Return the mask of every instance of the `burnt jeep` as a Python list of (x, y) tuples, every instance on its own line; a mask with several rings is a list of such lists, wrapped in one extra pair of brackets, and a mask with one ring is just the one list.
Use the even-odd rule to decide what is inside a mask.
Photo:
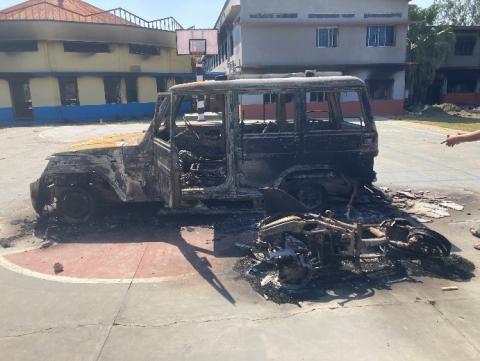
[[(166, 209), (205, 211), (235, 207), (251, 209), (263, 209), (265, 189), (273, 190), (290, 199), (294, 199), (309, 209), (321, 207), (330, 199), (338, 197), (350, 198), (361, 185), (367, 185), (375, 180), (374, 159), (378, 153), (378, 138), (368, 99), (365, 83), (358, 78), (345, 76), (311, 77), (292, 76), (281, 78), (240, 79), (198, 82), (173, 86), (169, 92), (159, 94), (154, 119), (145, 134), (133, 134), (97, 139), (76, 144), (66, 151), (53, 155), (39, 180), (31, 185), (31, 195), (34, 208), (40, 214), (52, 207), (68, 222), (84, 222), (91, 218), (97, 206), (109, 201), (124, 202), (161, 202)], [(205, 97), (206, 119), (200, 121), (197, 114), (183, 114), (186, 102), (194, 102), (200, 96)]]

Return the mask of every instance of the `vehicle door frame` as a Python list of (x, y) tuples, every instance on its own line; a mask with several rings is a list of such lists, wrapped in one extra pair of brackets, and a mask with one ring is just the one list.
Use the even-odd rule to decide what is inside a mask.
[(238, 109), (232, 91), (220, 91), (213, 93), (205, 94), (205, 92), (194, 91), (186, 93), (174, 93), (173, 97), (176, 107), (172, 113), (171, 128), (171, 134), (177, 134), (177, 127), (176, 123), (181, 104), (185, 97), (190, 96), (202, 95), (207, 96), (214, 94), (222, 94), (225, 98), (225, 105), (224, 109), (225, 115), (225, 120), (222, 124), (222, 130), (225, 135), (226, 167), (227, 173), (226, 179), (224, 183), (218, 186), (211, 187), (197, 188), (193, 191), (186, 193), (183, 190), (180, 183), (180, 176), (181, 172), (178, 160), (178, 149), (175, 136), (171, 139), (172, 146), (175, 150), (175, 158), (174, 162), (177, 166), (175, 179), (178, 179), (178, 185), (180, 192), (180, 197), (182, 200), (191, 199), (197, 199), (201, 200), (210, 199), (218, 199), (235, 193), (237, 189), (236, 164), (236, 139), (235, 137), (237, 125), (236, 109)]
[[(181, 198), (180, 179), (178, 167), (178, 153), (175, 146), (173, 134), (175, 134), (175, 123), (173, 119), (173, 114), (176, 114), (181, 104), (173, 103), (174, 96), (169, 92), (158, 93), (156, 108), (156, 112), (154, 120), (153, 142), (154, 170), (156, 179), (158, 192), (160, 197), (170, 209), (181, 207)], [(170, 115), (168, 115), (168, 126), (170, 139), (169, 142), (158, 137), (158, 133), (161, 125), (162, 117), (160, 113), (162, 111), (160, 97), (168, 97), (170, 100)], [(164, 120), (166, 121), (167, 115), (164, 115)]]

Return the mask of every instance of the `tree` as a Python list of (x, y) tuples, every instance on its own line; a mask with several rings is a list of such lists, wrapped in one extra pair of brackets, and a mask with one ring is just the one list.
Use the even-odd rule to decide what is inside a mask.
[(440, 8), (440, 16), (439, 20), (450, 25), (461, 26), (469, 26), (480, 25), (480, 0), (436, 0), (435, 3)]
[(409, 90), (409, 103), (415, 105), (424, 104), (427, 98), (428, 90), (435, 80), (437, 69), (445, 63), (451, 54), (455, 37), (449, 25), (438, 25), (442, 8), (438, 3), (426, 8), (416, 7), (412, 7), (409, 14), (410, 20), (414, 22), (409, 28), (407, 40), (407, 53), (408, 61), (412, 63), (407, 70), (407, 86)]

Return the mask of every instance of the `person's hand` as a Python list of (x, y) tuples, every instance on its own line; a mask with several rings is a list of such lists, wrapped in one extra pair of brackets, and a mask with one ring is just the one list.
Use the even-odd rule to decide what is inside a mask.
[(453, 147), (456, 145), (460, 144), (462, 141), (461, 134), (457, 134), (459, 135), (448, 135), (446, 140), (441, 143), (441, 144), (445, 144), (449, 147)]

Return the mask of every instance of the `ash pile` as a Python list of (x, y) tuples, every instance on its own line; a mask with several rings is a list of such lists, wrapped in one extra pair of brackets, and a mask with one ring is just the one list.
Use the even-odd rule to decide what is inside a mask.
[(248, 250), (250, 256), (240, 261), (237, 271), (243, 272), (252, 286), (266, 298), (280, 303), (291, 302), (307, 290), (316, 287), (318, 280), (337, 276), (345, 273), (361, 275), (361, 274), (378, 272), (395, 265), (396, 260), (404, 258), (411, 259), (438, 259), (450, 257), (452, 244), (440, 234), (423, 226), (418, 226), (405, 219), (392, 219), (373, 225), (346, 223), (335, 218), (332, 212), (327, 211), (325, 215), (315, 214), (296, 214), (284, 217), (270, 217), (263, 220), (258, 224), (258, 237), (252, 245), (237, 245)]
[(393, 191), (388, 188), (383, 188), (382, 190), (393, 206), (408, 214), (421, 223), (428, 223), (432, 222), (432, 219), (438, 219), (450, 217), (452, 211), (464, 211), (464, 206), (449, 200), (446, 196), (436, 195), (429, 191), (413, 191), (409, 189), (400, 191)]

